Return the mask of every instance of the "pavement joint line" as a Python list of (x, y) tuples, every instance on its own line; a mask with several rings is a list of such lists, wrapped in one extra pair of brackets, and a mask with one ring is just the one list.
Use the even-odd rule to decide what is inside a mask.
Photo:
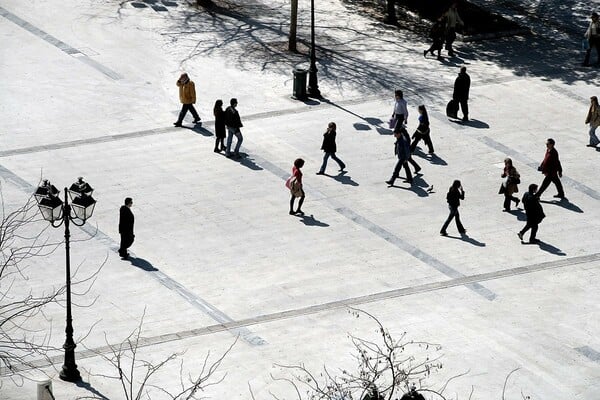
[(40, 29), (0, 6), (0, 15), (27, 31), (67, 54), (85, 63), (113, 80), (121, 80), (123, 77), (114, 71), (107, 67), (90, 58), (81, 51), (73, 47)]
[[(177, 294), (192, 306), (210, 317), (214, 320), (221, 323), (228, 323), (234, 320), (228, 316), (223, 312), (185, 287), (163, 272), (157, 269), (156, 271), (149, 271), (149, 276), (157, 281), (166, 288)], [(94, 226), (90, 224), (86, 224), (78, 227), (92, 238), (101, 242), (110, 248), (115, 250), (119, 247), (117, 242)], [(33, 194), (35, 188), (17, 175), (0, 164), (0, 177), (12, 183), (26, 193)], [(254, 346), (267, 344), (267, 342), (262, 338), (253, 333), (246, 328), (232, 328), (231, 333), (242, 338), (246, 342)]]
[[(524, 266), (460, 277), (444, 281), (432, 282), (354, 297), (267, 314), (194, 329), (148, 337), (144, 337), (139, 347), (143, 347), (208, 335), (245, 327), (311, 315), (347, 307), (354, 307), (396, 298), (404, 297), (463, 286), (466, 284), (490, 281), (549, 270), (600, 261), (600, 252), (586, 255), (578, 256)], [(35, 368), (42, 368), (62, 362), (64, 357), (63, 354), (36, 360), (23, 364), (13, 366), (13, 371), (23, 371)], [(110, 353), (111, 349), (110, 344), (92, 349), (77, 351), (77, 359), (80, 360)], [(575, 350), (593, 361), (600, 362), (600, 353), (587, 346), (583, 346), (575, 349)], [(7, 372), (3, 367), (0, 371), (0, 376), (4, 376)]]

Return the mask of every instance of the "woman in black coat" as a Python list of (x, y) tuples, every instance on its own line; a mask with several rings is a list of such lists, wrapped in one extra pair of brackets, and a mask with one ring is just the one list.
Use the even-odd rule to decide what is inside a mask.
[(460, 200), (464, 200), (465, 193), (459, 180), (455, 180), (449, 190), (446, 197), (447, 197), (448, 206), (450, 211), (449, 215), (442, 228), (440, 232), (441, 236), (447, 236), (446, 230), (450, 222), (454, 219), (456, 220), (457, 229), (461, 235), (466, 233), (466, 230), (461, 223), (458, 208), (460, 204)]
[(538, 226), (545, 217), (542, 206), (541, 206), (537, 192), (538, 186), (535, 184), (530, 184), (529, 187), (528, 192), (523, 195), (522, 201), (525, 209), (527, 220), (525, 227), (517, 234), (520, 240), (523, 242), (523, 235), (531, 228), (531, 235), (530, 233), (529, 243), (537, 243), (536, 234), (537, 234)]
[(226, 136), (225, 123), (225, 116), (223, 108), (223, 101), (219, 99), (215, 103), (214, 107), (213, 112), (215, 119), (215, 134), (216, 138), (214, 152), (218, 153), (221, 151), (225, 151), (226, 147), (225, 148), (224, 140)]
[(324, 175), (327, 164), (328, 158), (330, 157), (337, 162), (340, 168), (340, 172), (345, 169), (345, 165), (343, 161), (338, 158), (335, 154), (337, 150), (335, 138), (336, 138), (336, 124), (333, 122), (329, 122), (327, 131), (323, 134), (323, 140), (321, 148), (324, 152), (323, 161), (319, 171), (318, 170), (317, 175)]

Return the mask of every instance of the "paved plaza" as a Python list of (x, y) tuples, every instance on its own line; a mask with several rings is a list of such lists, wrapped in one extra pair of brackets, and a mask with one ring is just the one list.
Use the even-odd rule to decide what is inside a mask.
[[(598, 68), (583, 68), (578, 29), (585, 24), (589, 10), (576, 0), (557, 11), (555, 19), (530, 19), (534, 35), (457, 43), (457, 56), (440, 61), (422, 56), (429, 43), (416, 34), (391, 28), (360, 15), (349, 2), (326, 0), (316, 2), (319, 84), (324, 100), (292, 100), (292, 68), (309, 66), (304, 43), (296, 56), (285, 52), (289, 3), (279, 0), (207, 11), (185, 1), (0, 0), (0, 180), (5, 210), (22, 206), (44, 177), (61, 189), (82, 175), (93, 187), (98, 203), (93, 216), (83, 228), (72, 228), (71, 262), (84, 277), (102, 267), (90, 291), (74, 295), (76, 358), (84, 383), (65, 383), (57, 377), (63, 360), (61, 351), (50, 354), (53, 366), (40, 358), (40, 371), (24, 370), (29, 379), (17, 385), (5, 375), (0, 377), (0, 400), (36, 399), (36, 381), (52, 378), (55, 399), (123, 398), (119, 383), (98, 376), (114, 372), (99, 355), (124, 340), (144, 320), (140, 354), (155, 363), (181, 351), (185, 374), (200, 370), (207, 351), (216, 358), (239, 338), (219, 369), (226, 379), (201, 394), (214, 399), (250, 399), (249, 384), (257, 400), (295, 397), (293, 388), (271, 378), (283, 374), (275, 364), (304, 364), (315, 371), (325, 365), (335, 371), (355, 365), (349, 335), (376, 339), (375, 324), (349, 314), (350, 306), (375, 314), (392, 334), (441, 345), (443, 368), (423, 383), (437, 389), (450, 377), (468, 372), (448, 385), (447, 398), (474, 399), (500, 399), (506, 376), (512, 371), (505, 399), (521, 399), (521, 391), (535, 399), (600, 400), (600, 250), (600, 181), (598, 173), (599, 151), (589, 148), (586, 118), (590, 96), (600, 96)], [(520, 198), (530, 183), (540, 184), (543, 177), (538, 170), (548, 136), (555, 139), (562, 164), (566, 201), (557, 201), (552, 184), (541, 198), (547, 218), (540, 225), (538, 245), (522, 245), (516, 235), (526, 222), (523, 209), (502, 212), (503, 197), (498, 195), (504, 158), (511, 157), (521, 175)], [(398, 180), (391, 189), (385, 183), (394, 168), (393, 137), (387, 125), (393, 108), (393, 89), (403, 89), (409, 105), (409, 132), (417, 127), (417, 105), (428, 106), (435, 156), (429, 156), (423, 143), (414, 156), (423, 169), (411, 186)], [(244, 137), (241, 160), (235, 161), (214, 153), (213, 103), (220, 98), (227, 104), (231, 96), (238, 99)], [(26, 280), (13, 289), (16, 294), (47, 290), (64, 284), (64, 248), (60, 245), (53, 254), (29, 261)], [(469, 123), (449, 121), (444, 112), (459, 67), (465, 64), (472, 79)], [(180, 108), (175, 82), (183, 70), (195, 81), (202, 126), (194, 128), (189, 114), (182, 128), (172, 127)], [(462, 238), (451, 224), (448, 238), (438, 234), (448, 212), (445, 194), (454, 179), (460, 179), (467, 195), (459, 210), (468, 235)], [(135, 238), (129, 262), (118, 257), (118, 212), (125, 196), (134, 198)], [(289, 193), (284, 184), (297, 157), (304, 158), (305, 215), (288, 216)], [(50, 304), (44, 315), (29, 321), (29, 329), (51, 333), (51, 343), (59, 348), (64, 340), (64, 307)], [(316, 176), (322, 159), (321, 139), (329, 121), (336, 121), (338, 156), (347, 164), (347, 173), (340, 175), (330, 159), (326, 176)], [(181, 371), (177, 362), (157, 374), (153, 383), (166, 389), (178, 386)], [(309, 1), (299, 0), (299, 38), (309, 42)], [(52, 230), (41, 220), (33, 226), (56, 242), (62, 239), (63, 229)]]

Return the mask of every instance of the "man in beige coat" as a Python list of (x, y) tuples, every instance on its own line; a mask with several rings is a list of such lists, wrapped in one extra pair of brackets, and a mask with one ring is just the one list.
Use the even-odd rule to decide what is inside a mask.
[(178, 120), (173, 124), (177, 127), (182, 127), (182, 122), (188, 110), (191, 112), (194, 119), (194, 124), (200, 124), (200, 118), (198, 114), (193, 105), (196, 101), (196, 95), (194, 82), (190, 80), (189, 76), (184, 72), (177, 81), (177, 85), (179, 88), (179, 97), (182, 104), (182, 108), (179, 114)]

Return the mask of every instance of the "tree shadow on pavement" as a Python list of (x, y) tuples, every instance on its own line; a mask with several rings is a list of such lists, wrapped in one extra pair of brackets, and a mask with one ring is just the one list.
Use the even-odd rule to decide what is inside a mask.
[(131, 262), (132, 265), (141, 269), (145, 271), (150, 272), (158, 271), (158, 269), (153, 266), (150, 262), (142, 258), (131, 256), (127, 259)]

